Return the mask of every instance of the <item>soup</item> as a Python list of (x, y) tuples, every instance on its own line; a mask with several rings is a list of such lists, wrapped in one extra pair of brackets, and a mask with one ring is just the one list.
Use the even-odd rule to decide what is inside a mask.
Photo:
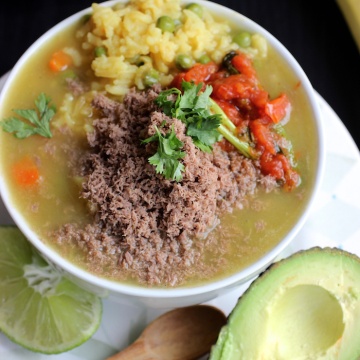
[[(307, 205), (314, 184), (317, 161), (316, 146), (316, 133), (310, 109), (301, 84), (276, 53), (258, 34), (249, 34), (213, 16), (204, 9), (196, 7), (184, 9), (178, 1), (165, 1), (156, 6), (150, 1), (116, 5), (113, 9), (94, 4), (92, 14), (50, 40), (19, 71), (1, 107), (0, 119), (8, 119), (14, 116), (13, 109), (33, 109), (35, 99), (50, 111), (53, 103), (58, 109), (50, 122), (51, 138), (35, 134), (21, 140), (6, 132), (1, 132), (1, 166), (13, 203), (22, 213), (41, 240), (72, 262), (99, 276), (130, 283), (151, 286), (194, 286), (230, 275), (258, 260), (278, 243), (291, 229)], [(110, 187), (107, 175), (109, 168), (96, 166), (100, 162), (116, 161), (116, 154), (111, 158), (117, 134), (108, 130), (114, 128), (111, 118), (116, 117), (116, 122), (125, 121), (119, 113), (127, 113), (129, 118), (143, 117), (148, 122), (154, 111), (142, 112), (136, 106), (126, 107), (135, 97), (155, 98), (166, 89), (174, 88), (177, 79), (183, 80), (193, 68), (209, 72), (210, 64), (214, 64), (210, 74), (203, 78), (200, 86), (210, 85), (220, 110), (230, 115), (229, 104), (242, 116), (236, 131), (238, 141), (244, 137), (255, 145), (249, 148), (257, 154), (265, 151), (254, 138), (255, 130), (248, 132), (258, 114), (254, 104), (266, 93), (266, 104), (285, 95), (291, 107), (291, 113), (287, 109), (280, 119), (282, 124), (276, 138), (286, 143), (287, 151), (276, 149), (277, 154), (291, 159), (292, 174), (300, 174), (301, 182), (287, 186), (287, 179), (277, 179), (261, 165), (260, 154), (249, 160), (223, 139), (214, 135), (218, 141), (206, 147), (214, 152), (203, 154), (198, 137), (194, 143), (184, 134), (183, 140), (201, 160), (200, 166), (209, 161), (217, 183), (225, 170), (236, 167), (236, 184), (242, 184), (238, 195), (222, 195), (221, 189), (208, 194), (206, 169), (191, 182), (188, 173), (192, 162), (182, 154), (176, 162), (179, 167), (178, 178), (157, 171), (148, 161), (140, 163), (148, 184), (152, 175), (156, 182), (146, 190), (135, 187), (135, 193), (141, 193), (142, 208), (131, 202), (134, 213), (131, 222), (123, 216), (125, 206), (116, 205), (108, 199), (110, 192), (118, 201), (125, 202), (121, 189), (133, 188), (129, 181), (115, 191)], [(257, 75), (249, 75), (256, 83), (258, 98), (247, 96), (226, 102), (215, 96), (223, 87), (223, 79), (245, 78), (224, 69), (224, 58), (230, 54), (231, 65), (234, 58), (251, 63), (242, 73), (255, 69)], [(98, 188), (108, 187), (106, 200), (94, 196), (94, 173), (102, 171), (105, 175)], [(184, 210), (196, 204), (197, 209), (183, 211), (190, 220), (177, 219), (169, 209), (177, 201)], [(136, 159), (143, 157), (145, 149), (155, 149), (154, 144), (143, 144), (147, 136), (139, 136)], [(160, 130), (183, 126), (180, 121), (167, 118), (157, 123)], [(137, 231), (141, 224), (158, 224), (159, 230), (151, 228), (150, 234), (156, 232), (156, 241), (150, 242), (145, 230)], [(134, 158), (128, 159), (111, 186), (126, 178)], [(176, 20), (169, 30), (157, 21), (165, 15)], [(180, 198), (185, 184), (195, 193), (195, 198)], [(170, 225), (163, 225), (164, 218), (174, 226), (179, 234), (170, 236)], [(125, 34), (127, 25), (134, 34), (120, 37), (117, 28)], [(139, 30), (137, 41), (148, 44), (144, 50), (136, 40), (135, 21)], [(179, 55), (185, 55), (190, 64), (179, 64)], [(254, 178), (254, 185), (245, 185), (246, 176)], [(250, 167), (257, 174), (251, 177), (244, 169)], [(209, 218), (204, 215), (210, 208), (214, 208)], [(100, 143), (108, 146), (106, 151), (100, 148)], [(272, 183), (271, 190), (263, 184), (267, 182)], [(156, 193), (166, 194), (159, 200)], [(204, 46), (204, 33), (209, 45)], [(18, 120), (25, 113), (16, 113)], [(129, 234), (130, 228), (136, 228), (133, 233)], [(149, 138), (155, 134), (154, 126)], [(164, 204), (160, 210), (156, 203)], [(246, 129), (240, 137), (241, 128)], [(283, 120), (290, 115), (290, 121)]]

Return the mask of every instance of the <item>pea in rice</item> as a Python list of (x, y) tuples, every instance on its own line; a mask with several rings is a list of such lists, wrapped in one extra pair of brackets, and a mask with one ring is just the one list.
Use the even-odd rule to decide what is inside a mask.
[[(189, 55), (195, 62), (205, 54), (214, 62), (219, 63), (228, 51), (239, 49), (239, 45), (233, 41), (232, 30), (230, 26), (226, 21), (217, 19), (208, 11), (204, 8), (201, 15), (181, 5), (180, 0), (145, 0), (139, 1), (131, 0), (127, 3), (119, 3), (112, 8), (97, 4), (92, 5), (93, 15), (87, 26), (78, 32), (78, 37), (83, 39), (82, 48), (91, 52), (101, 47), (105, 50), (104, 54), (95, 58), (92, 62), (91, 66), (96, 76), (108, 79), (105, 89), (109, 94), (122, 96), (126, 94), (131, 87), (135, 86), (141, 90), (145, 88), (144, 79), (147, 73), (154, 69), (158, 72), (159, 82), (162, 86), (168, 86), (173, 78), (176, 57), (180, 54)], [(254, 54), (259, 54), (263, 56), (266, 52), (266, 42), (260, 36), (255, 34), (252, 38), (251, 48), (246, 49)], [(157, 25), (158, 18), (165, 15), (173, 19), (176, 26), (173, 32), (163, 31)]]

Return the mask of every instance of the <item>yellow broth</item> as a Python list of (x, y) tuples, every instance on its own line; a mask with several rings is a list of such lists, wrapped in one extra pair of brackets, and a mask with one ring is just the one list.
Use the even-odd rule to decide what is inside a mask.
[[(307, 205), (315, 180), (315, 170), (317, 163), (317, 147), (316, 132), (311, 112), (302, 87), (298, 80), (274, 51), (270, 49), (265, 60), (256, 60), (255, 65), (261, 82), (273, 98), (283, 91), (289, 96), (292, 106), (292, 114), (290, 122), (285, 127), (287, 136), (292, 142), (298, 162), (298, 168), (302, 181), (301, 185), (290, 193), (280, 190), (269, 193), (260, 190), (249, 199), (243, 210), (235, 209), (232, 214), (223, 214), (220, 225), (211, 232), (208, 239), (210, 251), (206, 254), (210, 278), (199, 278), (195, 267), (185, 286), (200, 284), (235, 273), (262, 257), (282, 239), (292, 228)], [(26, 139), (19, 140), (12, 135), (1, 131), (1, 169), (10, 192), (12, 203), (23, 215), (42, 241), (53, 247), (72, 262), (103, 277), (104, 275), (96, 264), (86, 264), (77, 248), (67, 248), (57, 245), (48, 234), (62, 225), (71, 222), (86, 224), (90, 219), (85, 202), (79, 198), (79, 185), (73, 178), (68, 169), (68, 149), (75, 149), (80, 153), (84, 148), (84, 136), (77, 133), (71, 134), (52, 127), (54, 138), (48, 139), (38, 136), (32, 136)], [(4, 119), (14, 115), (11, 109), (23, 109), (34, 108), (34, 99), (43, 91), (51, 97), (54, 104), (60, 105), (67, 89), (61, 74), (52, 74), (47, 65), (51, 54), (64, 46), (71, 46), (80, 50), (80, 45), (74, 36), (76, 24), (48, 42), (35, 54), (29, 60), (17, 75), (1, 107), (0, 119)], [(13, 164), (28, 154), (36, 155), (39, 163), (42, 181), (38, 186), (28, 187), (21, 187), (13, 181), (11, 169)], [(81, 74), (82, 78), (89, 82), (95, 80), (90, 70), (85, 66)], [(125, 281), (124, 275), (118, 272), (114, 279)], [(217, 240), (221, 241), (221, 246), (215, 244)], [(49, 148), (55, 150), (49, 153)], [(91, 115), (87, 121), (91, 121)]]

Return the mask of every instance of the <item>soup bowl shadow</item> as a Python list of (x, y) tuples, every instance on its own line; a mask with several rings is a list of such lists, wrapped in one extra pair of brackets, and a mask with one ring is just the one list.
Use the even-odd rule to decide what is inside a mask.
[[(316, 172), (310, 195), (304, 208), (294, 225), (276, 245), (260, 258), (245, 268), (229, 276), (200, 285), (194, 286), (170, 288), (157, 288), (129, 285), (99, 277), (79, 267), (65, 259), (58, 253), (41, 241), (29, 224), (21, 209), (15, 207), (12, 203), (9, 188), (2, 175), (0, 175), (0, 194), (4, 204), (13, 221), (44, 258), (65, 276), (82, 287), (102, 296), (107, 297), (120, 302), (145, 305), (149, 307), (166, 308), (192, 305), (208, 301), (226, 293), (254, 278), (271, 264), (277, 257), (281, 255), (300, 230), (304, 226), (320, 188), (324, 164), (324, 139), (321, 116), (315, 93), (307, 77), (301, 67), (285, 47), (267, 31), (255, 22), (232, 10), (211, 2), (199, 0), (197, 2), (222, 17), (229, 20), (244, 29), (252, 33), (257, 33), (265, 37), (269, 44), (280, 56), (299, 80), (302, 86), (315, 123), (317, 147)], [(29, 58), (47, 41), (65, 28), (71, 25), (90, 12), (90, 9), (86, 9), (66, 19), (52, 28), (36, 41), (23, 55), (16, 64), (6, 80), (0, 96), (1, 105), (12, 83)], [(113, 5), (119, 1), (112, 1), (101, 4), (108, 6)]]

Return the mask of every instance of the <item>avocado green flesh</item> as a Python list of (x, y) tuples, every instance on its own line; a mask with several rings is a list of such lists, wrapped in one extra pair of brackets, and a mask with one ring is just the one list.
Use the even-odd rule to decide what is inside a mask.
[(229, 317), (227, 325), (223, 328), (211, 353), (210, 360), (238, 360), (242, 359), (263, 360), (354, 360), (360, 358), (360, 258), (341, 250), (313, 248), (296, 254), (273, 265), (253, 282), (246, 293), (240, 298), (235, 308)]

